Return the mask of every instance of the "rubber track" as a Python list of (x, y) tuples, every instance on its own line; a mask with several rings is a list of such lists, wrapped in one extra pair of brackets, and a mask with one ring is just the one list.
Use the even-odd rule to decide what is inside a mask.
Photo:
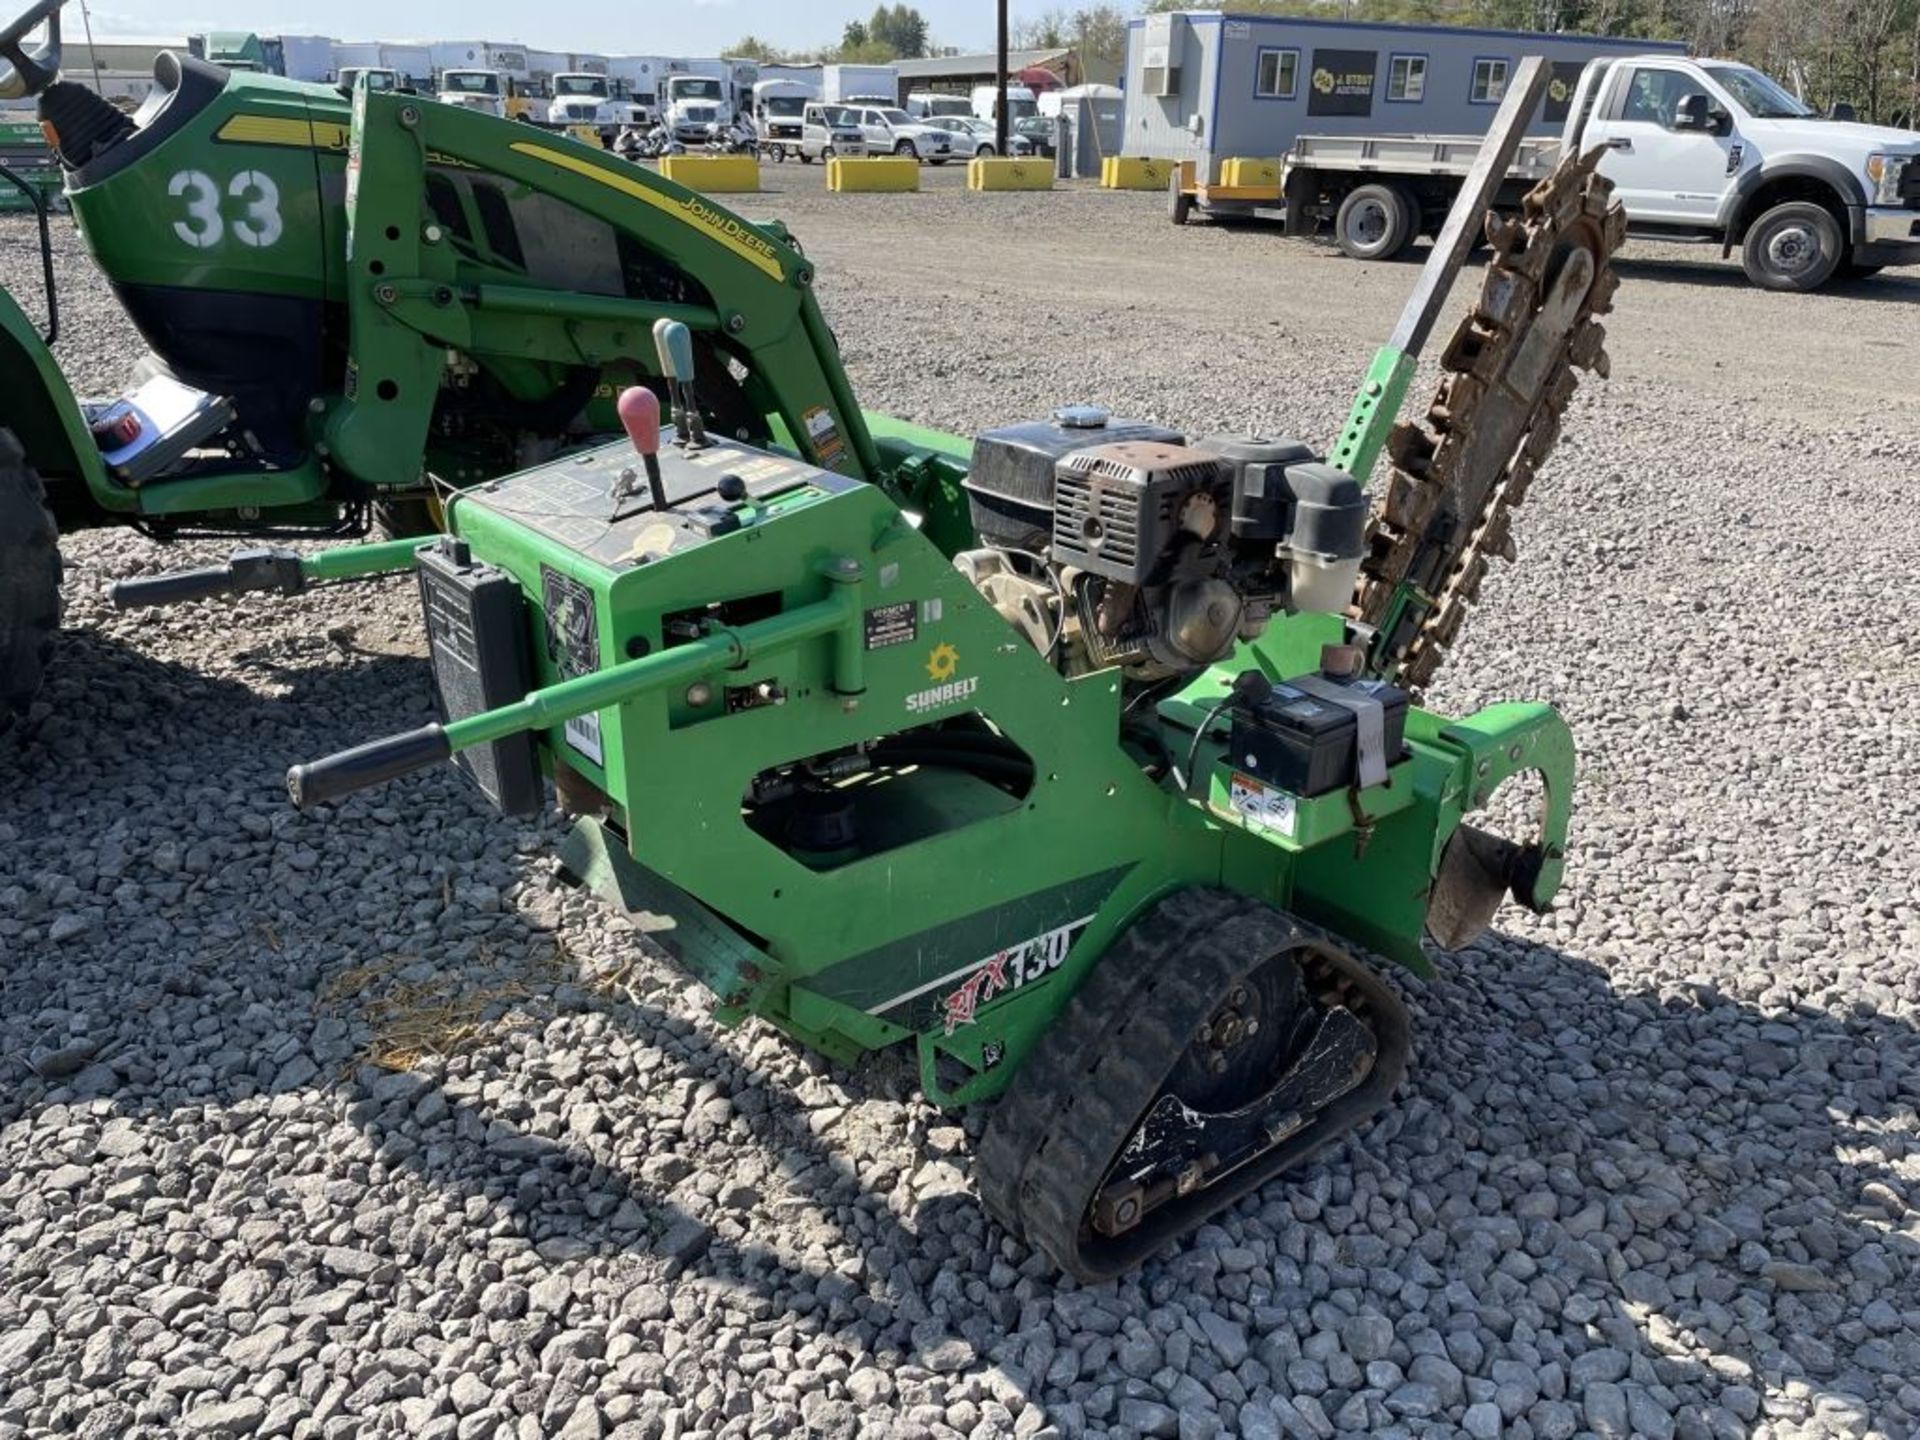
[(60, 589), (63, 573), (56, 521), (46, 506), (44, 487), (37, 473), (25, 463), (25, 453), (12, 432), (0, 428), (0, 731), (9, 727), (15, 716), (24, 713), (37, 693), (54, 646), (60, 622)]
[(1041, 1037), (991, 1115), (976, 1155), (975, 1184), (988, 1213), (1079, 1280), (1090, 1284), (1113, 1276), (1352, 1126), (1384, 1100), (1405, 1069), (1404, 1018), (1388, 992), (1379, 992), (1398, 1015), (1398, 1028), (1384, 1040), (1375, 1076), (1359, 1088), (1375, 1100), (1337, 1126), (1315, 1123), (1282, 1147), (1281, 1163), (1256, 1160), (1192, 1197), (1160, 1208), (1125, 1236), (1097, 1239), (1097, 1254), (1082, 1250), (1081, 1221), (1116, 1157), (1200, 1025), (1211, 1015), (1230, 986), (1255, 964), (1278, 951), (1321, 941), (1316, 933), (1257, 901), (1218, 889), (1191, 889), (1172, 895), (1145, 913), (1100, 959), (1053, 1026)]

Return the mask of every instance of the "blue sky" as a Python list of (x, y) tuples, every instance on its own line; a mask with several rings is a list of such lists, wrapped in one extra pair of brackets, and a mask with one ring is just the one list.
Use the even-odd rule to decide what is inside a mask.
[[(263, 34), (324, 33), (341, 40), (464, 39), (516, 41), (542, 48), (596, 53), (709, 54), (750, 32), (785, 47), (817, 46), (836, 40), (846, 20), (871, 15), (873, 3), (822, 4), (780, 0), (641, 0), (623, 5), (535, 6), (503, 0), (419, 0), (407, 5), (380, 4), (373, 0), (329, 0), (325, 5), (287, 0), (188, 0), (186, 5), (150, 0), (110, 0), (90, 10), (96, 34), (171, 37), (213, 29), (247, 29)], [(993, 0), (918, 0), (936, 42), (969, 50), (988, 50), (994, 41)], [(1050, 0), (1012, 0), (1014, 17), (1047, 10)], [(67, 22), (76, 40), (81, 35), (79, 5), (69, 5)]]

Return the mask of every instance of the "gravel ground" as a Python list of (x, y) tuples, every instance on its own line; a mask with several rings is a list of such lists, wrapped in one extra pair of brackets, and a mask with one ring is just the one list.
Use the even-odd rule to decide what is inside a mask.
[[(1635, 249), (1623, 265), (1612, 382), (1582, 392), (1559, 457), (1516, 526), (1522, 561), (1499, 575), (1432, 700), (1453, 710), (1504, 697), (1547, 697), (1565, 708), (1583, 748), (1573, 861), (1561, 907), (1544, 919), (1506, 910), (1495, 933), (1406, 988), (1417, 1026), (1414, 1074), (1382, 1120), (1114, 1286), (1073, 1288), (987, 1224), (966, 1192), (974, 1128), (923, 1105), (904, 1066), (827, 1067), (758, 1025), (719, 1032), (690, 988), (593, 901), (554, 886), (551, 825), (498, 819), (448, 773), (417, 779), (311, 820), (283, 804), (284, 765), (419, 722), (430, 704), (413, 601), (405, 585), (129, 616), (102, 607), (101, 583), (225, 548), (159, 548), (124, 532), (70, 538), (69, 632), (37, 723), (7, 746), (0, 807), (0, 1434), (390, 1436), (1050, 1435), (1905, 1436), (1920, 1433), (1920, 743), (1914, 329), (1920, 282), (1885, 277), (1815, 298), (1762, 295), (1702, 251)], [(1415, 274), (1235, 227), (1168, 228), (1155, 195), (967, 196), (947, 171), (920, 197), (831, 197), (791, 165), (745, 211), (786, 216), (821, 265), (823, 297), (866, 403), (969, 430), (1084, 398), (1199, 429), (1252, 426), (1326, 437)], [(75, 244), (65, 243), (67, 365), (85, 384), (113, 384), (136, 348)], [(0, 277), (30, 293), (34, 254), (16, 223), (0, 224)], [(377, 1066), (437, 1045), (455, 1052), (397, 1073)]]

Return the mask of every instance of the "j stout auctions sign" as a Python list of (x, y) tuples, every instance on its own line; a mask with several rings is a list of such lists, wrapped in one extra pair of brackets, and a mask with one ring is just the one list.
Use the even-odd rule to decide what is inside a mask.
[(1548, 88), (1542, 102), (1542, 117), (1546, 122), (1557, 123), (1564, 121), (1570, 112), (1572, 98), (1585, 62), (1556, 62), (1552, 67)]
[(1309, 80), (1308, 114), (1320, 116), (1366, 116), (1371, 114), (1378, 56), (1375, 51), (1342, 49), (1314, 49)]

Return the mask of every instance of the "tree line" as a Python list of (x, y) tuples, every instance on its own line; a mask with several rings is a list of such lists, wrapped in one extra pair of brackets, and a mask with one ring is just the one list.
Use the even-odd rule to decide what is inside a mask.
[[(1819, 109), (1851, 103), (1862, 119), (1911, 127), (1920, 122), (1920, 0), (1233, 0), (1225, 8), (1245, 13), (1578, 33), (1683, 41), (1696, 53), (1745, 60), (1777, 78)], [(906, 4), (878, 5), (869, 18), (847, 22), (838, 43), (792, 51), (746, 35), (724, 54), (767, 60), (881, 62), (943, 53), (921, 12)], [(1124, 60), (1129, 10), (1110, 4), (1054, 8), (1014, 23), (1010, 40), (1017, 49), (1075, 49), (1084, 60), (1117, 65)], [(1148, 12), (1192, 8), (1196, 0), (1145, 0)]]
[(846, 22), (839, 43), (796, 49), (778, 46), (750, 33), (721, 52), (724, 58), (738, 57), (774, 62), (803, 63), (825, 62), (884, 63), (900, 59), (920, 58), (935, 52), (928, 22), (917, 9), (904, 4), (878, 5), (868, 19)]

